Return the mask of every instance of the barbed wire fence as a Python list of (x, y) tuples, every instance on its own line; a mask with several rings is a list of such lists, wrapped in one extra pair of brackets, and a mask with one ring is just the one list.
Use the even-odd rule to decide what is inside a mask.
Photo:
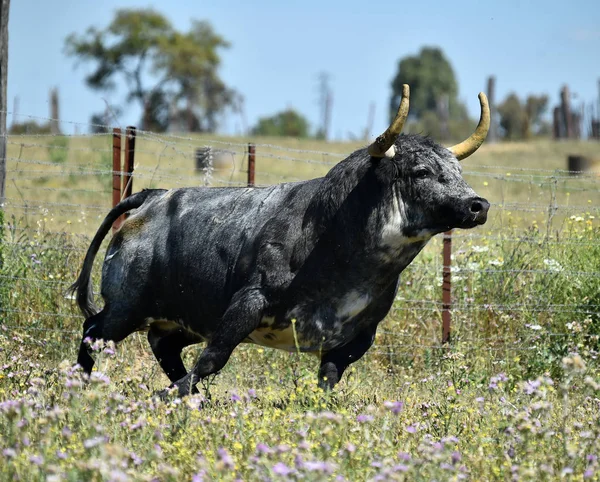
[[(7, 136), (7, 194), (5, 200), (4, 248), (8, 256), (29, 256), (28, 270), (0, 274), (0, 283), (10, 284), (8, 299), (16, 302), (0, 308), (2, 329), (37, 334), (51, 334), (61, 340), (46, 338), (47, 343), (79, 343), (81, 318), (66, 290), (73, 281), (36, 268), (39, 253), (60, 258), (69, 273), (77, 272), (92, 235), (110, 207), (132, 192), (147, 188), (172, 188), (188, 186), (264, 186), (282, 182), (295, 182), (321, 176), (353, 150), (348, 145), (338, 146), (340, 153), (265, 143), (233, 142), (225, 139), (158, 133), (129, 128), (114, 132), (112, 127), (70, 122), (66, 124), (104, 129), (105, 133), (78, 135), (28, 134)], [(542, 266), (526, 263), (517, 267), (492, 254), (496, 247), (525, 246), (532, 252), (560, 247), (567, 253), (598, 248), (599, 240), (584, 235), (588, 225), (600, 212), (600, 178), (597, 173), (528, 167), (522, 165), (480, 164), (465, 168), (464, 177), (479, 189), (495, 183), (491, 223), (475, 231), (460, 231), (437, 238), (420, 261), (407, 266), (391, 315), (413, 320), (412, 325), (391, 329), (383, 324), (370, 355), (391, 357), (420, 350), (446, 350), (449, 342), (464, 352), (479, 350), (516, 352), (540, 350), (535, 342), (543, 337), (599, 340), (597, 336), (577, 328), (560, 331), (544, 328), (543, 321), (555, 316), (583, 320), (600, 317), (600, 302), (558, 303), (541, 293), (534, 297), (480, 301), (472, 296), (473, 283), (510, 283), (519, 280), (544, 286), (559, 276), (571, 282), (593, 283), (600, 288), (600, 267), (593, 265), (566, 268), (549, 254)], [(529, 331), (505, 332), (486, 320), (484, 330), (480, 320), (527, 315)], [(519, 231), (507, 229), (522, 222), (515, 213), (527, 221)], [(490, 259), (473, 261), (471, 253), (488, 255)], [(29, 296), (33, 299), (28, 308), (16, 301)], [(31, 119), (53, 121), (47, 118), (24, 116)], [(419, 290), (411, 295), (411, 291), (420, 282)]]

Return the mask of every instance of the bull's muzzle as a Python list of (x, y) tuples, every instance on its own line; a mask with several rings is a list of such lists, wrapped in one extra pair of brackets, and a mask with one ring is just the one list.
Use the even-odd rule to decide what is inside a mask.
[(467, 223), (471, 225), (467, 227), (473, 227), (477, 225), (483, 225), (487, 220), (487, 215), (490, 207), (490, 203), (486, 199), (479, 197), (475, 197), (466, 202), (469, 207), (469, 214), (467, 218)]

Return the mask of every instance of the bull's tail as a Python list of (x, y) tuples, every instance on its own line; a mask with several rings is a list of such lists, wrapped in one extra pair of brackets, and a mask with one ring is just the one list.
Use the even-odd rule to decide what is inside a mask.
[(88, 318), (96, 314), (100, 310), (94, 305), (91, 277), (93, 262), (103, 240), (111, 228), (114, 222), (123, 214), (133, 209), (139, 208), (149, 198), (164, 193), (164, 190), (144, 190), (127, 198), (118, 204), (110, 211), (101, 224), (94, 237), (87, 251), (79, 277), (69, 289), (69, 291), (76, 294), (77, 302), (84, 316)]

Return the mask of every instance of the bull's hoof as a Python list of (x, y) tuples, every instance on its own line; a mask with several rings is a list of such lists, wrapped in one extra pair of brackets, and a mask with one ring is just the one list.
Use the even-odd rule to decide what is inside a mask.
[(162, 390), (156, 391), (153, 394), (153, 398), (163, 402), (166, 402), (178, 398), (182, 398), (189, 395), (195, 395), (200, 393), (196, 387), (192, 387), (190, 391), (187, 387), (184, 389), (175, 385)]

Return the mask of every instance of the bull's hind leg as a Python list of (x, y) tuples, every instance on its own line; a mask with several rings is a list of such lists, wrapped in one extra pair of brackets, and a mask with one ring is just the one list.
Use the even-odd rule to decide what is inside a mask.
[(122, 306), (115, 309), (106, 304), (104, 308), (98, 313), (88, 318), (84, 323), (82, 340), (80, 346), (77, 362), (83, 369), (85, 373), (89, 375), (93, 368), (95, 362), (91, 355), (91, 350), (89, 344), (101, 339), (107, 341), (119, 342), (138, 329), (143, 322), (139, 317), (133, 316), (131, 311)]
[(148, 340), (154, 354), (161, 367), (171, 382), (175, 382), (188, 374), (182, 360), (181, 355), (183, 348), (193, 344), (202, 342), (202, 339), (188, 332), (182, 328), (179, 328), (171, 331), (167, 331), (152, 324), (148, 332)]
[[(227, 362), (236, 346), (243, 342), (245, 338), (257, 328), (259, 324), (266, 305), (266, 301), (260, 290), (252, 289), (236, 293), (232, 299), (230, 306), (224, 314), (217, 331), (213, 335), (190, 372), (171, 386), (177, 389), (181, 397), (191, 393), (198, 382), (202, 379), (221, 370)], [(159, 395), (165, 397), (166, 390)]]

